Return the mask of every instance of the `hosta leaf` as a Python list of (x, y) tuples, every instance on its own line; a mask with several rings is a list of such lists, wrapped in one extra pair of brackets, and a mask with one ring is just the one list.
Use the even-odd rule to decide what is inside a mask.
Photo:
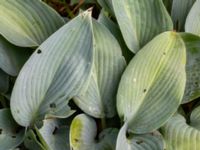
[(117, 105), (119, 116), (126, 122), (128, 122), (130, 130), (135, 133), (145, 133), (150, 132), (160, 127), (164, 123), (165, 123), (170, 116), (175, 113), (178, 107), (181, 102), (184, 92), (186, 79), (185, 67), (186, 59), (186, 52), (184, 44), (179, 34), (174, 32), (166, 32), (161, 34), (156, 37), (141, 50), (131, 61), (125, 71), (120, 82), (117, 97)]
[(187, 80), (186, 85), (185, 92), (182, 103), (186, 103), (200, 97), (200, 60), (200, 37), (192, 34), (186, 33), (181, 33), (181, 36), (185, 43), (187, 50), (187, 61), (186, 66)]
[(75, 103), (85, 112), (91, 115), (92, 116), (99, 118), (104, 117), (113, 117), (116, 113), (116, 108), (114, 107), (116, 104), (116, 97), (117, 89), (121, 75), (124, 70), (125, 66), (125, 60), (123, 56), (122, 55), (120, 47), (117, 41), (112, 35), (104, 26), (97, 22), (98, 21), (93, 20), (93, 24), (95, 51), (94, 65), (92, 75), (90, 82), (89, 87), (86, 93), (80, 95), (74, 98)]
[(97, 0), (100, 5), (107, 11), (111, 13), (113, 15), (114, 15), (113, 4), (112, 5), (112, 0)]
[(6, 93), (8, 91), (9, 87), (9, 77), (4, 71), (0, 69), (0, 93)]
[(187, 17), (185, 27), (185, 31), (188, 32), (195, 34), (200, 36), (200, 0), (196, 0), (196, 1), (192, 7)]
[(30, 131), (27, 131), (25, 136), (24, 143), (25, 147), (29, 149), (27, 150), (46, 150), (44, 146), (38, 141), (38, 137), (37, 137), (36, 133), (33, 132), (33, 130), (28, 130)]
[(131, 51), (135, 53), (148, 42), (156, 35), (164, 31), (172, 30), (173, 29), (173, 25), (170, 17), (162, 1), (163, 0), (113, 0), (113, 5), (116, 17), (120, 27), (123, 36), (128, 47)]
[(95, 140), (95, 139), (97, 132), (97, 127), (95, 121), (90, 117), (84, 114), (79, 114), (81, 115), (76, 116), (72, 122), (71, 126), (70, 127), (70, 147), (74, 150), (115, 150), (115, 144), (118, 132), (118, 130), (117, 129), (113, 129), (111, 128), (105, 129), (99, 134), (98, 139), (99, 140)]
[(153, 133), (144, 134), (136, 135), (138, 134), (129, 135), (127, 138), (127, 125), (125, 124), (121, 129), (118, 135), (117, 142), (116, 150), (163, 150), (164, 148), (164, 141), (162, 135), (157, 131), (151, 132)]
[(190, 125), (195, 128), (199, 130), (200, 132), (200, 106), (199, 106), (193, 110), (190, 117)]
[(0, 3), (0, 34), (1, 34), (10, 42), (16, 45), (24, 47), (31, 47), (40, 45), (44, 40), (57, 30), (63, 25), (64, 25), (64, 20), (50, 7), (46, 4), (39, 0), (1, 0)]
[(44, 123), (42, 128), (38, 130), (38, 132), (40, 139), (46, 148), (46, 149), (51, 150), (63, 150), (70, 149), (69, 144), (69, 136), (68, 138), (69, 131), (69, 127), (65, 126), (59, 127), (59, 124), (57, 120), (49, 119), (45, 120), (44, 119)]
[(171, 13), (172, 19), (175, 26), (178, 31), (179, 31), (182, 30), (180, 31), (184, 30), (185, 21), (189, 11), (190, 11), (191, 8), (193, 4), (196, 0), (173, 0), (172, 8)]
[(98, 18), (98, 22), (102, 24), (108, 28), (109, 30), (118, 41), (122, 50), (123, 55), (128, 63), (132, 58), (133, 56), (133, 53), (127, 48), (129, 47), (127, 47), (122, 35), (118, 25), (115, 23), (107, 16), (106, 15), (104, 10), (102, 10)]
[(85, 88), (87, 89), (88, 80), (90, 79), (91, 70), (93, 62), (93, 50), (92, 27), (91, 22), (90, 9), (77, 17), (64, 26), (55, 33), (42, 44), (33, 54), (24, 66), (21, 71), (16, 81), (11, 97), (11, 107), (12, 113), (15, 119), (20, 125), (24, 126), (28, 126), (33, 123), (39, 119), (43, 119), (43, 118), (47, 113), (47, 117), (51, 116), (64, 117), (69, 116), (72, 112), (68, 106), (68, 101), (74, 96), (81, 92)]
[(9, 109), (0, 109), (0, 150), (7, 150), (12, 149), (19, 145), (23, 141), (24, 131), (18, 131), (18, 126), (15, 122), (12, 117)]
[(173, 0), (163, 0), (163, 2), (169, 13), (171, 13), (172, 6)]
[(26, 50), (28, 49), (23, 48), (17, 47), (11, 44), (1, 36), (0, 37), (0, 68), (10, 75), (15, 76), (18, 74), (21, 68), (30, 55), (30, 52)]
[[(200, 144), (200, 131), (193, 123), (194, 127), (191, 126), (187, 124), (185, 119), (182, 115), (178, 114), (177, 114), (168, 120), (168, 121), (164, 126), (162, 129), (162, 132), (164, 136), (164, 138), (166, 142), (166, 149), (169, 150), (199, 150)], [(192, 115), (191, 121), (198, 119), (198, 122), (200, 118), (199, 117), (195, 118), (195, 117), (197, 114), (198, 113), (194, 112), (195, 114)], [(199, 110), (197, 110), (198, 112), (199, 115)]]

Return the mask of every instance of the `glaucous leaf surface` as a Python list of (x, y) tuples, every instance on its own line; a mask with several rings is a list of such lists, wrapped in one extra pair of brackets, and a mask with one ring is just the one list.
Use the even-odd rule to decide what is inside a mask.
[(24, 135), (24, 131), (18, 131), (18, 126), (12, 117), (11, 113), (9, 109), (0, 109), (0, 150), (7, 150), (15, 148), (17, 146), (22, 143)]
[(200, 109), (198, 108), (197, 108), (192, 112), (190, 120), (192, 122), (189, 124), (186, 123), (186, 119), (181, 115), (180, 114), (176, 114), (168, 120), (168, 122), (162, 127), (162, 131), (164, 138), (166, 142), (166, 149), (169, 150), (199, 150), (200, 144), (200, 130), (199, 125), (200, 119), (199, 115), (200, 113)]
[(199, 97), (200, 97), (200, 37), (192, 34), (186, 33), (181, 33), (181, 36), (183, 40), (185, 43), (187, 51), (187, 57), (186, 70), (187, 78), (185, 91), (182, 103), (186, 103), (191, 101)]
[(96, 122), (90, 117), (84, 114), (79, 114), (81, 115), (76, 116), (72, 122), (71, 126), (70, 127), (70, 145), (71, 149), (76, 150), (115, 150), (116, 140), (118, 132), (118, 130), (113, 128), (104, 129), (99, 135), (97, 141), (95, 138), (97, 135), (97, 129)]
[(66, 117), (72, 114), (75, 111), (71, 111), (68, 105), (68, 101), (73, 97), (77, 95), (87, 88), (91, 73), (93, 61), (93, 38), (92, 31), (91, 14), (90, 9), (75, 18), (67, 24), (61, 28), (55, 33), (51, 36), (43, 43), (39, 47), (33, 54), (24, 66), (20, 72), (15, 84), (11, 97), (11, 110), (13, 115), (15, 119), (20, 125), (24, 126), (28, 126), (38, 120), (43, 120), (44, 116), (49, 117)]
[(117, 89), (121, 76), (126, 64), (119, 45), (117, 41), (107, 29), (101, 24), (94, 20), (93, 19), (94, 46), (95, 53), (94, 60), (94, 64), (90, 81), (88, 89), (85, 93), (81, 93), (76, 97), (74, 99), (75, 103), (86, 113), (94, 117), (100, 118), (107, 117), (113, 117), (116, 113), (116, 97)]
[(171, 19), (162, 1), (163, 0), (112, 0), (115, 14), (119, 25), (123, 36), (128, 47), (131, 51), (135, 53), (147, 43), (155, 36), (164, 31), (172, 30), (173, 28), (173, 24)]
[(179, 34), (175, 32), (165, 32), (157, 36), (142, 49), (136, 55), (131, 61), (122, 76), (119, 86), (117, 97), (117, 106), (118, 112), (120, 117), (123, 121), (128, 123), (128, 129), (135, 133), (147, 133), (152, 131), (160, 127), (175, 113), (179, 106), (181, 102), (184, 92), (186, 80), (185, 66), (186, 62), (186, 51), (184, 43)]
[(47, 119), (43, 121), (43, 124), (42, 128), (37, 131), (38, 136), (40, 137), (40, 142), (41, 140), (43, 145), (46, 149), (51, 150), (66, 150), (70, 149), (69, 142), (69, 127), (65, 126), (60, 126), (58, 121), (54, 119)]
[(127, 124), (125, 124), (121, 129), (118, 135), (117, 142), (116, 150), (163, 150), (164, 148), (164, 141), (162, 135), (157, 131), (151, 132), (153, 133), (141, 134), (130, 134), (127, 138)]
[(187, 32), (195, 34), (199, 36), (200, 36), (200, 0), (196, 0), (196, 1), (193, 5), (187, 17), (185, 27), (185, 32)]
[(26, 60), (27, 60), (31, 53), (28, 51), (26, 50), (29, 48), (23, 48), (15, 46), (10, 43), (4, 38), (0, 35), (0, 68), (8, 74), (14, 76), (16, 76), (19, 72), (21, 68), (24, 64)]
[(98, 22), (102, 24), (109, 29), (109, 30), (118, 41), (120, 45), (122, 52), (122, 53), (125, 58), (127, 62), (127, 63), (132, 59), (133, 55), (133, 53), (127, 48), (129, 47), (127, 47), (122, 35), (119, 27), (118, 24), (117, 24), (114, 22), (107, 16), (105, 11), (103, 10), (101, 10), (101, 12), (98, 18)]
[(59, 15), (59, 14), (46, 4), (43, 2), (39, 0), (1, 0), (0, 3), (0, 34), (4, 36), (7, 40), (15, 45), (23, 47), (34, 47), (38, 46), (53, 33), (57, 30), (63, 25), (64, 25), (64, 20)]
[(171, 14), (173, 22), (175, 27), (178, 31), (182, 31), (184, 30), (185, 22), (187, 16), (193, 4), (196, 0), (173, 0)]

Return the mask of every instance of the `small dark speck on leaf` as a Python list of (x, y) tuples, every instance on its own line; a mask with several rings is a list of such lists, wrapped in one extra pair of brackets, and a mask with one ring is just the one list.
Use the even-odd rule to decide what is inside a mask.
[(14, 136), (13, 134), (12, 138), (16, 138), (15, 134)]
[(37, 51), (38, 54), (42, 53), (42, 52), (39, 48)]
[(74, 139), (75, 142), (79, 142), (79, 140), (78, 139)]
[(163, 51), (163, 55), (166, 55), (165, 51), (164, 53)]
[(48, 106), (50, 106), (50, 108), (56, 108), (56, 104), (54, 103), (52, 103)]
[(144, 143), (143, 142), (141, 139), (140, 141), (136, 141), (137, 145), (138, 144)]
[(147, 90), (148, 89), (144, 89), (143, 92), (145, 93)]

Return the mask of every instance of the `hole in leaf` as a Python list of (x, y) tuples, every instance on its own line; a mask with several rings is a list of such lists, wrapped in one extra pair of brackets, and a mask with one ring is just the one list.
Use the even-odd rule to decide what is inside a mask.
[(145, 93), (147, 90), (148, 89), (144, 89), (143, 92)]
[(140, 140), (135, 142), (138, 144), (144, 143), (142, 142), (144, 141)]
[(2, 129), (0, 129), (0, 134), (2, 134)]
[(38, 54), (42, 53), (42, 52), (39, 48), (37, 51)]
[(58, 129), (59, 128), (55, 127), (53, 133), (54, 134), (56, 134), (56, 132)]
[(56, 104), (54, 103), (52, 103), (48, 106), (50, 106), (50, 108), (56, 108)]

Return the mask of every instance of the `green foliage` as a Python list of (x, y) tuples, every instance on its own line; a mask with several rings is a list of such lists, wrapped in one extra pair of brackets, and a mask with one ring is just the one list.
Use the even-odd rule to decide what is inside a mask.
[(74, 0), (0, 0), (0, 137), (0, 150), (108, 150), (200, 150), (200, 145), (200, 61), (200, 0)]

